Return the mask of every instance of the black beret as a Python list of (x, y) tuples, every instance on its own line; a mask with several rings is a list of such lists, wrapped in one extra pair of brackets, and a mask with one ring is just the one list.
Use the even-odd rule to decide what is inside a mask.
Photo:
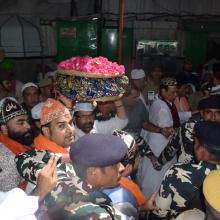
[(121, 138), (114, 136), (110, 134), (109, 135), (105, 134), (86, 134), (71, 145), (70, 153), (70, 157), (73, 162), (76, 163), (86, 166), (91, 167), (102, 167), (109, 166), (115, 164), (119, 162), (123, 159), (126, 154), (128, 149), (125, 143)]
[(198, 110), (200, 110), (208, 108), (216, 109), (220, 109), (220, 96), (214, 95), (212, 96), (211, 96), (207, 98), (201, 100), (198, 105)]
[(206, 146), (207, 147), (211, 150), (216, 152), (220, 152), (220, 124), (219, 122), (209, 121), (200, 121), (195, 124), (195, 135), (199, 140), (203, 141)]

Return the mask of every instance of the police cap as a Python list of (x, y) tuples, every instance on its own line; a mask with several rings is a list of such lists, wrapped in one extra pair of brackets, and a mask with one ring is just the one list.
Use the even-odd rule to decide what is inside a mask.
[(207, 98), (201, 100), (198, 105), (198, 110), (207, 109), (207, 108), (214, 109), (220, 109), (220, 96), (214, 95), (212, 96), (211, 96)]
[(205, 147), (209, 148), (212, 152), (220, 153), (220, 124), (219, 122), (209, 121), (200, 121), (195, 124), (195, 136), (205, 144)]
[(119, 162), (123, 159), (127, 152), (127, 147), (124, 141), (120, 138), (116, 136), (104, 134), (86, 134), (71, 145), (70, 153), (70, 157), (73, 162), (79, 164), (90, 167), (102, 167), (109, 166), (115, 164)]

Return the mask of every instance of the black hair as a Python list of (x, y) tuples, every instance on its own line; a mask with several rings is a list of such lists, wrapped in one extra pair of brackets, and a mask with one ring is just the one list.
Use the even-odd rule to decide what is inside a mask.
[(168, 91), (168, 87), (170, 86), (167, 85), (160, 85), (159, 87), (159, 91), (161, 94), (162, 89), (166, 89), (164, 90)]

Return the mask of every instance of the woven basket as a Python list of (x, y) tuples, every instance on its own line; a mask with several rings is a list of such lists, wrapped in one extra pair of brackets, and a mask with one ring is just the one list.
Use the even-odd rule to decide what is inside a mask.
[(113, 101), (119, 99), (125, 92), (126, 87), (128, 83), (128, 79), (125, 75), (121, 74), (120, 75), (119, 77), (115, 78), (95, 78), (79, 76), (74, 75), (62, 74), (58, 72), (56, 76), (56, 82), (55, 84), (57, 89), (64, 95), (76, 101), (78, 97), (81, 97), (82, 99), (105, 102), (108, 101)]
[[(106, 97), (108, 96), (97, 98), (91, 99), (91, 101), (103, 102), (114, 101), (115, 101), (121, 98), (123, 95), (118, 95), (120, 96), (114, 96)], [(89, 99), (88, 101), (90, 101)]]

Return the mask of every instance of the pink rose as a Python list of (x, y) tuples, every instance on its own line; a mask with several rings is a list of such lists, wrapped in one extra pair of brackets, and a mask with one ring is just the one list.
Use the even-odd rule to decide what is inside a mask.
[(93, 58), (89, 56), (85, 56), (81, 57), (80, 56), (76, 56), (64, 61), (63, 61), (59, 63), (58, 67), (62, 69), (73, 70), (77, 70), (82, 72), (102, 74), (109, 74), (113, 75), (124, 74), (125, 70), (124, 66), (123, 65), (119, 65), (115, 62), (112, 62), (110, 61), (106, 58), (101, 56)]

